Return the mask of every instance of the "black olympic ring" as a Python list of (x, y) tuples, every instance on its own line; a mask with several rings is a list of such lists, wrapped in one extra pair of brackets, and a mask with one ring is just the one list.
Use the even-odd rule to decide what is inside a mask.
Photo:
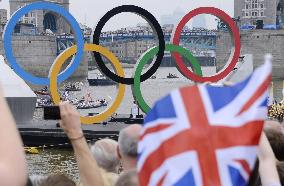
[[(163, 31), (160, 25), (156, 19), (151, 13), (144, 9), (140, 7), (132, 5), (123, 5), (118, 7), (114, 8), (108, 12), (101, 18), (96, 27), (94, 32), (93, 39), (93, 44), (99, 45), (99, 41), (101, 32), (104, 26), (109, 19), (118, 14), (124, 12), (130, 12), (135, 13), (140, 16), (144, 18), (150, 25), (157, 37), (159, 41), (159, 50), (156, 56), (156, 59), (152, 66), (145, 74), (141, 75), (141, 82), (142, 82), (150, 78), (158, 69), (161, 63), (164, 56), (165, 46), (165, 41)], [(115, 82), (130, 85), (134, 84), (134, 78), (127, 78), (121, 77), (117, 75), (108, 69), (104, 63), (100, 53), (96, 52), (94, 52), (94, 56), (97, 63), (102, 73)]]

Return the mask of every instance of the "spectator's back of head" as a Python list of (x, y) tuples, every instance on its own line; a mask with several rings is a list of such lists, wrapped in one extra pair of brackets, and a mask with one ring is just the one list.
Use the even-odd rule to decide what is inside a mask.
[(284, 136), (282, 132), (282, 131), (273, 130), (273, 129), (271, 130), (266, 130), (265, 132), (267, 137), (269, 141), (276, 158), (280, 161), (284, 161)]
[(135, 124), (125, 128), (120, 131), (118, 142), (119, 146), (119, 151), (122, 156), (125, 156), (133, 158), (137, 158), (138, 153), (137, 152), (137, 147), (139, 139), (140, 132), (142, 127), (140, 126), (142, 125)]
[(117, 146), (118, 145), (116, 141), (109, 139), (103, 139), (95, 142), (95, 144), (91, 146), (91, 151), (99, 166), (108, 172), (113, 172), (117, 173), (117, 172), (119, 165), (119, 160), (116, 154)]
[(76, 186), (76, 183), (64, 175), (51, 175), (46, 178), (46, 179), (41, 182), (40, 186)]
[(121, 174), (121, 176), (120, 176), (115, 184), (115, 186), (139, 186), (138, 175), (137, 177), (137, 172), (134, 168), (133, 170), (130, 170)]

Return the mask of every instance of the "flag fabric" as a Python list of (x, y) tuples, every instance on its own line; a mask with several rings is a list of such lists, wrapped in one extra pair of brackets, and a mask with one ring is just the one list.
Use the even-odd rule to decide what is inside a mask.
[(147, 115), (145, 119), (138, 146), (138, 150), (139, 156), (137, 166), (139, 177), (140, 185), (144, 186), (148, 185), (153, 186), (159, 185), (172, 186), (187, 185), (191, 186), (195, 185), (216, 186), (238, 186), (247, 185), (251, 171), (252, 171), (257, 157), (256, 153), (264, 122), (267, 116), (267, 106), (268, 88), (271, 81), (271, 71), (272, 67), (271, 62), (267, 62), (260, 67), (250, 76), (242, 82), (229, 87), (213, 87), (205, 84), (194, 86), (181, 88), (172, 92), (167, 96), (158, 101), (152, 109)]

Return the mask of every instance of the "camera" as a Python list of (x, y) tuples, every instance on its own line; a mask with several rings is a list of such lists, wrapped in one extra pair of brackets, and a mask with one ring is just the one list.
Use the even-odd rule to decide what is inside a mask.
[(59, 120), (61, 119), (59, 106), (48, 106), (44, 107), (44, 120)]

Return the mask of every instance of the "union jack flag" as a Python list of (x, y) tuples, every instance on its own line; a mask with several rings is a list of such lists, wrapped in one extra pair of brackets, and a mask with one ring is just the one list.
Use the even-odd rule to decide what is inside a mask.
[(271, 62), (266, 62), (250, 76), (242, 82), (230, 87), (214, 87), (207, 85), (201, 85), (186, 87), (173, 91), (167, 96), (158, 101), (145, 119), (140, 141), (138, 145), (138, 152), (139, 154), (138, 165), (139, 178), (141, 186), (151, 185), (152, 186), (160, 185), (171, 186), (188, 185), (223, 186), (238, 186), (247, 185), (250, 174), (254, 167), (257, 149), (263, 126), (264, 121), (267, 115), (267, 105), (268, 89), (271, 79)]

